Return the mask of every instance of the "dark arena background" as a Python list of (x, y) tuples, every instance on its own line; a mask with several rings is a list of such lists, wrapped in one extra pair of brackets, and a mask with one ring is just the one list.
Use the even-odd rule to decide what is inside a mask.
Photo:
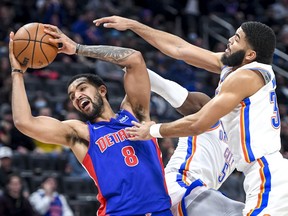
[[(219, 80), (218, 76), (188, 65), (181, 61), (174, 60), (158, 51), (131, 31), (119, 31), (96, 26), (91, 22), (95, 19), (106, 16), (117, 15), (137, 20), (151, 27), (172, 33), (195, 45), (217, 52), (224, 52), (229, 37), (233, 35), (236, 29), (242, 22), (250, 20), (260, 21), (268, 25), (274, 30), (277, 37), (277, 48), (274, 56), (273, 67), (277, 80), (277, 94), (281, 119), (281, 132), (282, 146), (281, 153), (288, 159), (288, 55), (288, 0), (267, 0), (263, 1), (251, 0), (180, 0), (80, 0), (1, 0), (0, 5), (0, 142), (0, 192), (4, 193), (8, 175), (16, 172), (23, 180), (22, 191), (27, 200), (35, 192), (48, 177), (52, 177), (57, 183), (56, 191), (63, 195), (75, 216), (86, 216), (95, 215), (99, 205), (96, 197), (98, 192), (94, 183), (69, 149), (54, 145), (48, 145), (27, 137), (17, 130), (13, 124), (11, 112), (11, 71), (8, 54), (9, 32), (16, 32), (21, 26), (32, 22), (49, 23), (57, 26), (77, 43), (91, 45), (98, 44), (128, 47), (141, 51), (144, 56), (147, 66), (164, 77), (175, 81), (190, 91), (200, 91), (213, 96)], [(117, 110), (124, 94), (122, 82), (123, 71), (118, 67), (112, 64), (83, 56), (58, 54), (54, 61), (47, 67), (39, 69), (29, 69), (25, 75), (25, 84), (33, 114), (51, 116), (61, 120), (80, 119), (67, 97), (66, 84), (70, 77), (79, 73), (95, 73), (101, 76), (108, 85), (110, 101), (113, 109)], [(167, 102), (155, 94), (151, 95), (151, 116), (157, 122), (165, 122), (174, 120), (181, 117)], [(245, 201), (245, 194), (242, 186), (244, 175), (236, 170), (221, 187), (220, 191), (234, 200)], [(168, 162), (177, 144), (177, 139), (165, 138), (159, 139), (164, 165)]]

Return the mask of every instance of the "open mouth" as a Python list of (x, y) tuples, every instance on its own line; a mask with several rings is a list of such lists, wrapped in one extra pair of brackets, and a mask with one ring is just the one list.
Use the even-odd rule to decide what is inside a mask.
[(85, 107), (86, 109), (89, 104), (91, 102), (87, 99), (82, 99), (79, 104), (79, 107), (83, 110), (85, 110)]
[(227, 48), (225, 50), (226, 53), (231, 52), (230, 47), (229, 43), (228, 45), (227, 43)]

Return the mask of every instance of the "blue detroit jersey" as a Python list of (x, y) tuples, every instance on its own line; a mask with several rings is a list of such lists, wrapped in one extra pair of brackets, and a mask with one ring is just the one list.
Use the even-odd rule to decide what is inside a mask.
[(109, 122), (104, 121), (95, 123), (88, 123), (90, 135), (90, 143), (88, 152), (83, 161), (84, 166), (97, 185), (99, 190), (98, 199), (101, 205), (98, 211), (98, 215), (137, 215), (166, 210), (170, 208), (171, 204), (170, 199), (168, 195), (164, 177), (163, 165), (161, 159), (161, 154), (156, 139), (145, 141), (129, 141), (125, 132), (125, 127), (132, 127), (131, 120), (137, 121), (135, 117), (126, 110), (122, 110), (117, 113), (116, 118), (112, 118)]

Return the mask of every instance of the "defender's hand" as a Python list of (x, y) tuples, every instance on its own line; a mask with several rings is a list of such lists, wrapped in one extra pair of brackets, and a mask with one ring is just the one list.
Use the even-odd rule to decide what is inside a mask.
[(150, 134), (150, 129), (151, 125), (155, 124), (156, 123), (152, 121), (148, 122), (139, 123), (134, 121), (132, 121), (133, 127), (127, 128), (125, 130), (129, 137), (128, 138), (128, 139), (133, 141), (138, 140), (149, 140), (153, 138)]
[(67, 36), (56, 26), (48, 24), (44, 24), (44, 32), (52, 36), (49, 40), (54, 43), (60, 44), (60, 46), (58, 49), (58, 53), (64, 53), (70, 55), (72, 55), (76, 53), (76, 49), (77, 43), (75, 42)]
[(133, 23), (137, 21), (125, 18), (118, 16), (111, 16), (109, 17), (105, 17), (98, 19), (94, 20), (93, 23), (97, 26), (101, 25), (102, 23), (105, 28), (112, 28), (116, 29), (120, 31), (124, 31), (130, 28)]

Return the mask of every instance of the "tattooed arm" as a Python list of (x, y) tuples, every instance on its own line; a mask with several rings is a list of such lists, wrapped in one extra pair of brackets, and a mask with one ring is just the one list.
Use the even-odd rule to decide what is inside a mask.
[(74, 54), (81, 55), (87, 57), (95, 58), (113, 63), (121, 66), (129, 66), (129, 64), (127, 65), (127, 60), (130, 55), (133, 55), (136, 51), (132, 49), (113, 46), (105, 46), (101, 45), (97, 46), (90, 46), (82, 45), (78, 44), (72, 40), (61, 31), (58, 27), (52, 25), (44, 24), (44, 31), (52, 36), (50, 40), (61, 45), (62, 46), (58, 49), (58, 53), (64, 53), (70, 55)]
[(133, 49), (113, 46), (106, 46), (102, 45), (96, 46), (82, 45), (78, 44), (65, 35), (58, 27), (51, 25), (44, 25), (45, 28), (44, 31), (52, 36), (51, 41), (62, 45), (59, 49), (58, 53), (64, 53), (70, 55), (75, 54), (110, 62), (126, 68), (126, 72), (124, 75), (124, 88), (126, 92), (126, 96), (121, 104), (122, 108), (127, 110), (133, 113), (137, 117), (139, 121), (147, 121), (150, 119), (149, 114), (150, 90), (150, 83), (145, 63), (141, 53)]

